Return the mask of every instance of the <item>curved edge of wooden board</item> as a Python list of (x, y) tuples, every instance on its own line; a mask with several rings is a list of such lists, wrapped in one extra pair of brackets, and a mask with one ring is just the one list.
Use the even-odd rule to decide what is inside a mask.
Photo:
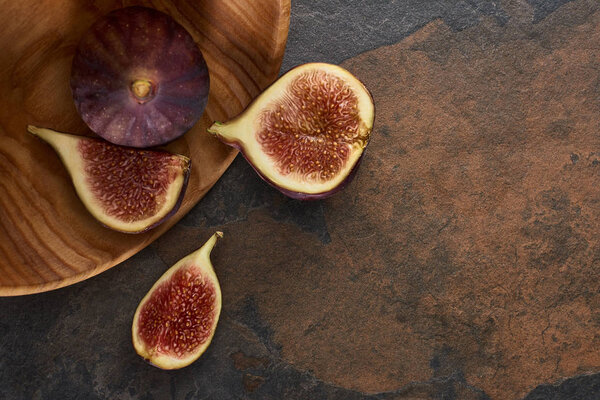
[[(152, 243), (163, 234), (172, 227), (192, 209), (216, 183), (219, 180), (215, 180), (212, 184), (206, 187), (196, 201), (188, 203), (186, 207), (182, 207), (176, 214), (167, 221), (152, 231), (148, 232), (148, 236), (143, 244), (128, 251), (107, 263), (98, 265), (94, 268), (78, 274), (65, 278), (40, 284), (15, 286), (0, 286), (0, 297), (6, 297), (19, 296), (40, 293), (58, 289), (84, 281), (97, 275), (127, 260)], [(222, 165), (221, 175), (225, 172), (237, 155), (237, 151), (233, 148), (227, 160)]]
[[(125, 261), (149, 245), (173, 226), (193, 208), (216, 183), (218, 179), (203, 188), (202, 192), (195, 201), (184, 202), (176, 214), (162, 225), (147, 233), (147, 237), (141, 245), (137, 246), (106, 263), (98, 265), (93, 269), (61, 279), (38, 284), (15, 286), (0, 286), (0, 297), (20, 296), (45, 292), (72, 285), (81, 282), (97, 275)], [(274, 31), (274, 43), (272, 55), (272, 60), (278, 60), (273, 70), (277, 72), (270, 79), (275, 80), (281, 67), (289, 29), (291, 5), (291, 0), (279, 0), (279, 20), (277, 24), (278, 29)], [(237, 154), (237, 150), (231, 148), (226, 159), (222, 164), (219, 173), (219, 178), (232, 163)]]

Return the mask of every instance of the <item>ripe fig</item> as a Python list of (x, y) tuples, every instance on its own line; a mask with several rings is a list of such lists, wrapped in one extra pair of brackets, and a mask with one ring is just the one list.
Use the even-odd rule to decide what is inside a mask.
[(29, 132), (39, 137), (51, 145), (58, 154), (70, 175), (77, 193), (87, 209), (96, 219), (109, 228), (128, 233), (139, 233), (157, 226), (175, 213), (181, 204), (187, 186), (191, 165), (190, 159), (182, 155), (165, 152), (136, 149), (115, 145), (99, 139), (77, 136), (28, 125)]
[(216, 232), (202, 247), (179, 261), (163, 274), (141, 301), (134, 315), (132, 327), (132, 337), (134, 348), (138, 354), (153, 365), (163, 369), (177, 369), (187, 366), (199, 358), (208, 347), (215, 332), (220, 314), (222, 301), (220, 286), (210, 259), (210, 254), (218, 239), (223, 236), (222, 232)]
[(208, 69), (202, 54), (189, 33), (169, 15), (147, 7), (133, 6), (112, 11), (94, 23), (78, 44), (73, 61), (70, 84), (76, 108), (84, 121), (94, 132), (112, 143), (134, 147), (147, 147), (164, 144), (182, 135), (193, 126), (202, 114), (207, 102), (209, 87)]
[(207, 130), (225, 143), (238, 149), (263, 179), (288, 196), (299, 199), (317, 199), (329, 196), (341, 189), (350, 182), (354, 175), (370, 138), (374, 117), (374, 105), (371, 95), (362, 83), (348, 71), (338, 66), (324, 63), (310, 63), (296, 67), (282, 76), (253, 101), (241, 114), (225, 123), (216, 122)]

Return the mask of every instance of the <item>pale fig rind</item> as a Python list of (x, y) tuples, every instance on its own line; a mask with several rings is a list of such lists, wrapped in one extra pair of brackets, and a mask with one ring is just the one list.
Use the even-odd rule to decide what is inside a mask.
[(261, 170), (257, 169), (245, 155), (240, 145), (234, 141), (228, 144), (237, 149), (247, 161), (261, 179), (286, 196), (296, 200), (307, 201), (319, 200), (327, 198), (343, 190), (353, 181), (362, 162), (365, 150), (363, 152), (345, 179), (339, 184), (329, 191), (318, 193), (306, 193), (289, 190), (281, 187), (264, 175)]
[[(132, 341), (137, 354), (156, 367), (167, 370), (182, 368), (189, 365), (195, 361), (204, 353), (211, 343), (215, 333), (222, 307), (222, 297), (219, 283), (210, 258), (210, 254), (218, 239), (223, 237), (223, 232), (216, 232), (201, 248), (183, 258), (171, 267), (158, 279), (139, 304), (135, 312), (132, 324)], [(146, 311), (145, 307), (152, 307), (155, 293), (169, 283), (177, 273), (187, 270), (191, 267), (206, 282), (210, 283), (214, 289), (214, 298), (210, 318), (209, 333), (203, 342), (191, 351), (187, 351), (181, 357), (171, 350), (166, 350), (157, 344), (151, 345), (146, 342), (141, 331), (145, 327), (140, 327), (141, 316)], [(170, 327), (166, 324), (159, 327), (164, 336), (178, 332), (167, 332)], [(170, 296), (177, 296), (175, 292)], [(178, 318), (177, 314), (171, 317)]]
[[(355, 176), (370, 138), (374, 120), (375, 110), (372, 96), (362, 82), (346, 70), (336, 65), (321, 63), (310, 63), (296, 67), (282, 76), (255, 99), (242, 113), (225, 123), (216, 122), (207, 130), (221, 141), (239, 150), (261, 178), (286, 195), (295, 199), (310, 200), (326, 198), (346, 187)], [(278, 137), (273, 143), (269, 142), (271, 134)], [(268, 119), (281, 118), (281, 122), (273, 122)], [(305, 164), (297, 166), (296, 159)]]
[(315, 200), (319, 200), (327, 198), (343, 190), (352, 182), (355, 177), (360, 166), (364, 155), (364, 150), (363, 152), (350, 171), (346, 177), (336, 186), (332, 189), (328, 191), (314, 194), (291, 191), (282, 188), (273, 183), (266, 179), (259, 173), (262, 179), (277, 189), (282, 193), (287, 196), (294, 199), (306, 201)]
[[(99, 139), (74, 135), (29, 125), (28, 131), (48, 143), (57, 153), (70, 176), (76, 192), (83, 204), (93, 217), (106, 227), (124, 233), (141, 233), (149, 230), (163, 223), (177, 212), (185, 195), (191, 168), (191, 160), (186, 156), (159, 151), (144, 150), (129, 148), (112, 144)], [(149, 214), (136, 219), (125, 220), (106, 211), (106, 206), (92, 188), (92, 183), (89, 175), (86, 171), (86, 161), (81, 152), (81, 144), (103, 145), (110, 146), (117, 151), (130, 152), (141, 154), (151, 154), (169, 159), (173, 165), (169, 165), (169, 175), (173, 177), (160, 197), (156, 199), (156, 208)], [(135, 180), (141, 177), (130, 177)], [(133, 203), (130, 207), (137, 206)]]

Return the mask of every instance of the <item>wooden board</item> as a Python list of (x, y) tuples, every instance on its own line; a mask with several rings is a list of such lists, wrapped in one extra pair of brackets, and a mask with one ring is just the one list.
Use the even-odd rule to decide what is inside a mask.
[[(51, 290), (89, 278), (125, 260), (152, 242), (174, 224), (198, 202), (228, 167), (236, 153), (206, 134), (206, 127), (215, 120), (224, 120), (237, 114), (265, 87), (277, 77), (283, 55), (289, 24), (290, 0), (217, 0), (132, 2), (59, 0), (28, 1), (4, 2), (0, 16), (2, 56), (0, 62), (0, 296), (20, 295)], [(182, 205), (176, 216), (152, 231), (138, 235), (118, 233), (101, 226), (86, 210), (79, 200), (58, 157), (49, 146), (26, 132), (26, 124), (32, 124), (77, 134), (90, 134), (88, 129), (77, 114), (72, 101), (69, 85), (70, 65), (78, 40), (96, 19), (113, 9), (141, 3), (170, 14), (190, 32), (203, 52), (210, 71), (211, 88), (208, 106), (200, 122), (180, 139), (168, 145), (167, 149), (191, 156), (193, 164), (189, 185)]]

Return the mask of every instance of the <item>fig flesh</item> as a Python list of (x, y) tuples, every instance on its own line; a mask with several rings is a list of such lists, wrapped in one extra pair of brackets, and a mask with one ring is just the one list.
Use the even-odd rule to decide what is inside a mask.
[(100, 139), (77, 136), (28, 125), (29, 132), (39, 137), (52, 146), (58, 154), (69, 173), (77, 193), (85, 206), (94, 217), (107, 227), (126, 233), (139, 233), (155, 227), (170, 217), (178, 210), (184, 195), (189, 177), (191, 165), (190, 159), (186, 156), (160, 151), (142, 150), (115, 145)]
[(164, 144), (182, 135), (194, 125), (202, 114), (207, 102), (209, 87), (208, 69), (202, 54), (189, 33), (169, 15), (147, 7), (133, 6), (116, 10), (99, 19), (85, 34), (78, 45), (73, 59), (70, 84), (76, 108), (86, 124), (98, 135), (115, 144), (141, 148)]
[(208, 347), (214, 335), (220, 314), (222, 301), (220, 286), (210, 259), (210, 254), (218, 239), (223, 236), (222, 232), (216, 232), (202, 247), (179, 261), (163, 274), (141, 301), (134, 315), (132, 327), (132, 337), (134, 348), (138, 354), (153, 365), (163, 369), (177, 369), (187, 366), (199, 358)]
[(351, 181), (357, 169), (364, 151), (369, 141), (374, 119), (374, 105), (371, 95), (364, 85), (348, 71), (338, 66), (324, 63), (310, 63), (296, 67), (282, 76), (253, 101), (241, 114), (225, 123), (216, 122), (207, 130), (225, 143), (239, 149), (244, 156), (262, 178), (288, 196), (299, 199), (317, 199), (326, 197), (340, 190)]

